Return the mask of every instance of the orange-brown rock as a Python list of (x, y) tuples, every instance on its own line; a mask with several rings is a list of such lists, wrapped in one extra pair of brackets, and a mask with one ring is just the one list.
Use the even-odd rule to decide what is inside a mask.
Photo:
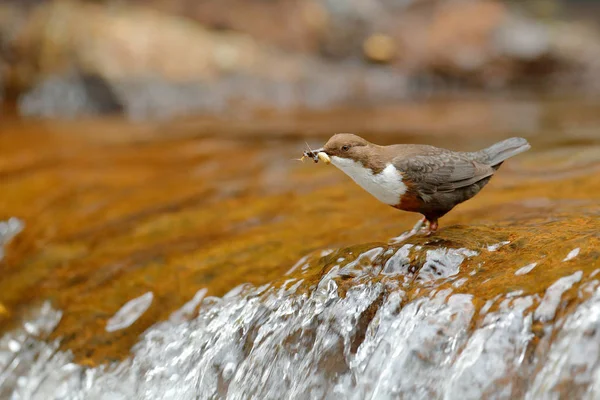
[[(4, 121), (0, 130), (0, 221), (16, 216), (24, 221), (25, 229), (8, 246), (5, 259), (0, 262), (0, 323), (5, 330), (26, 311), (46, 298), (65, 313), (53, 336), (62, 338), (62, 347), (73, 351), (79, 362), (95, 363), (123, 357), (145, 329), (168, 316), (203, 288), (217, 297), (241, 283), (280, 285), (286, 278), (303, 276), (308, 285), (330, 269), (339, 254), (348, 258), (378, 246), (394, 250), (403, 245), (386, 242), (411, 227), (418, 216), (381, 205), (333, 168), (294, 161), (305, 145), (293, 136), (320, 126), (326, 137), (337, 119), (351, 121), (353, 114), (298, 116), (299, 128), (289, 128), (289, 116), (280, 120), (263, 116), (251, 130), (247, 122), (238, 128), (208, 120), (164, 125), (132, 125), (116, 120), (69, 123)], [(411, 265), (414, 270), (421, 268), (426, 250), (444, 247), (461, 247), (481, 253), (476, 260), (463, 265), (457, 278), (469, 278), (460, 289), (473, 294), (479, 306), (497, 294), (518, 290), (541, 294), (558, 278), (582, 270), (586, 281), (598, 265), (600, 209), (596, 198), (600, 187), (598, 137), (581, 134), (567, 145), (564, 139), (534, 135), (538, 128), (529, 126), (533, 152), (507, 163), (481, 194), (444, 218), (440, 232), (432, 237), (413, 237), (407, 243), (424, 246)], [(105, 330), (106, 322), (124, 303), (149, 291), (154, 292), (154, 304), (130, 328), (113, 333)], [(540, 106), (546, 132), (571, 120), (580, 124), (597, 118), (596, 108), (564, 104)], [(470, 150), (501, 136), (501, 131), (482, 139), (480, 127), (441, 137), (422, 131), (417, 141)], [(437, 114), (439, 124), (449, 123), (458, 111), (474, 117), (468, 102), (389, 110), (390, 115), (405, 115), (408, 125), (417, 123), (418, 115)], [(399, 119), (390, 119), (387, 126), (384, 111), (380, 113), (382, 124), (363, 135), (389, 141), (401, 141)], [(309, 254), (309, 269), (285, 274), (300, 258)], [(515, 271), (532, 262), (539, 263), (535, 270), (515, 281)], [(499, 104), (490, 104), (500, 121), (516, 113), (507, 104), (504, 117)], [(568, 263), (562, 261), (573, 248), (581, 248), (580, 254)], [(322, 249), (335, 249), (334, 255), (320, 259), (318, 255)], [(285, 132), (277, 141), (259, 132)], [(410, 296), (419, 296), (425, 289), (412, 285)], [(562, 306), (569, 307), (576, 298), (567, 293)], [(487, 247), (506, 241), (511, 243), (492, 252)], [(467, 274), (476, 268), (476, 278)]]

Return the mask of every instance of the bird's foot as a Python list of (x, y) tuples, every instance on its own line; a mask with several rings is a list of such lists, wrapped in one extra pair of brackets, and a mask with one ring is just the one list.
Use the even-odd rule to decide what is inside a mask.
[(401, 235), (390, 240), (391, 243), (399, 243), (415, 235), (422, 233), (426, 236), (429, 236), (433, 233), (437, 231), (438, 225), (437, 220), (431, 221), (424, 217), (417, 222), (410, 231), (405, 232)]
[(389, 243), (397, 244), (395, 243), (400, 243), (417, 234), (423, 229), (423, 225), (428, 221), (424, 218), (418, 221), (413, 227), (410, 231), (407, 231), (401, 234), (400, 236), (392, 238)]
[(438, 227), (438, 222), (437, 220), (429, 221), (428, 219), (428, 225), (426, 229), (425, 236), (429, 236), (437, 231)]

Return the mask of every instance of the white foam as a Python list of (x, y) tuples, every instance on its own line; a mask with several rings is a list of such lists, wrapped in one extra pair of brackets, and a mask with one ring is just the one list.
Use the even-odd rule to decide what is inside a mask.
[(516, 276), (524, 275), (532, 271), (537, 265), (536, 261), (535, 263), (531, 263), (517, 270), (515, 273)]
[(488, 251), (493, 252), (497, 251), (499, 248), (504, 246), (511, 243), (509, 242), (511, 241), (503, 241), (492, 245), (488, 245), (487, 248)]
[(579, 254), (580, 250), (580, 248), (576, 248), (572, 250), (571, 250), (568, 254), (563, 260), (563, 262), (572, 260), (573, 259)]
[(106, 326), (106, 331), (111, 332), (127, 328), (140, 318), (139, 317), (145, 313), (152, 303), (154, 297), (152, 292), (148, 292), (140, 296), (125, 303), (115, 314), (115, 315), (108, 320)]

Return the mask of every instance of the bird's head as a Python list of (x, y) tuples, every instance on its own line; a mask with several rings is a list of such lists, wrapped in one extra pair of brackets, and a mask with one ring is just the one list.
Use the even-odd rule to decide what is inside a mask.
[(348, 133), (339, 133), (332, 136), (322, 148), (311, 152), (315, 155), (322, 161), (326, 163), (332, 162), (335, 164), (346, 160), (359, 161), (368, 151), (372, 144), (359, 136)]

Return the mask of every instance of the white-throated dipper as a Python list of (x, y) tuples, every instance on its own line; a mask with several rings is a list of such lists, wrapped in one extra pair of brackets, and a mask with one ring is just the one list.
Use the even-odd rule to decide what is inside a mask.
[(304, 152), (304, 157), (311, 157), (316, 163), (319, 159), (327, 164), (331, 163), (344, 172), (360, 186), (380, 201), (400, 210), (420, 213), (425, 217), (414, 226), (413, 231), (417, 232), (426, 221), (428, 223), (427, 234), (435, 232), (438, 226), (438, 220), (457, 205), (475, 196), (487, 183), (505, 160), (529, 149), (530, 145), (525, 139), (516, 137), (499, 142), (485, 149), (475, 152), (458, 152), (427, 145), (402, 144), (385, 146), (376, 145), (354, 134), (340, 133), (331, 137), (322, 149)]

